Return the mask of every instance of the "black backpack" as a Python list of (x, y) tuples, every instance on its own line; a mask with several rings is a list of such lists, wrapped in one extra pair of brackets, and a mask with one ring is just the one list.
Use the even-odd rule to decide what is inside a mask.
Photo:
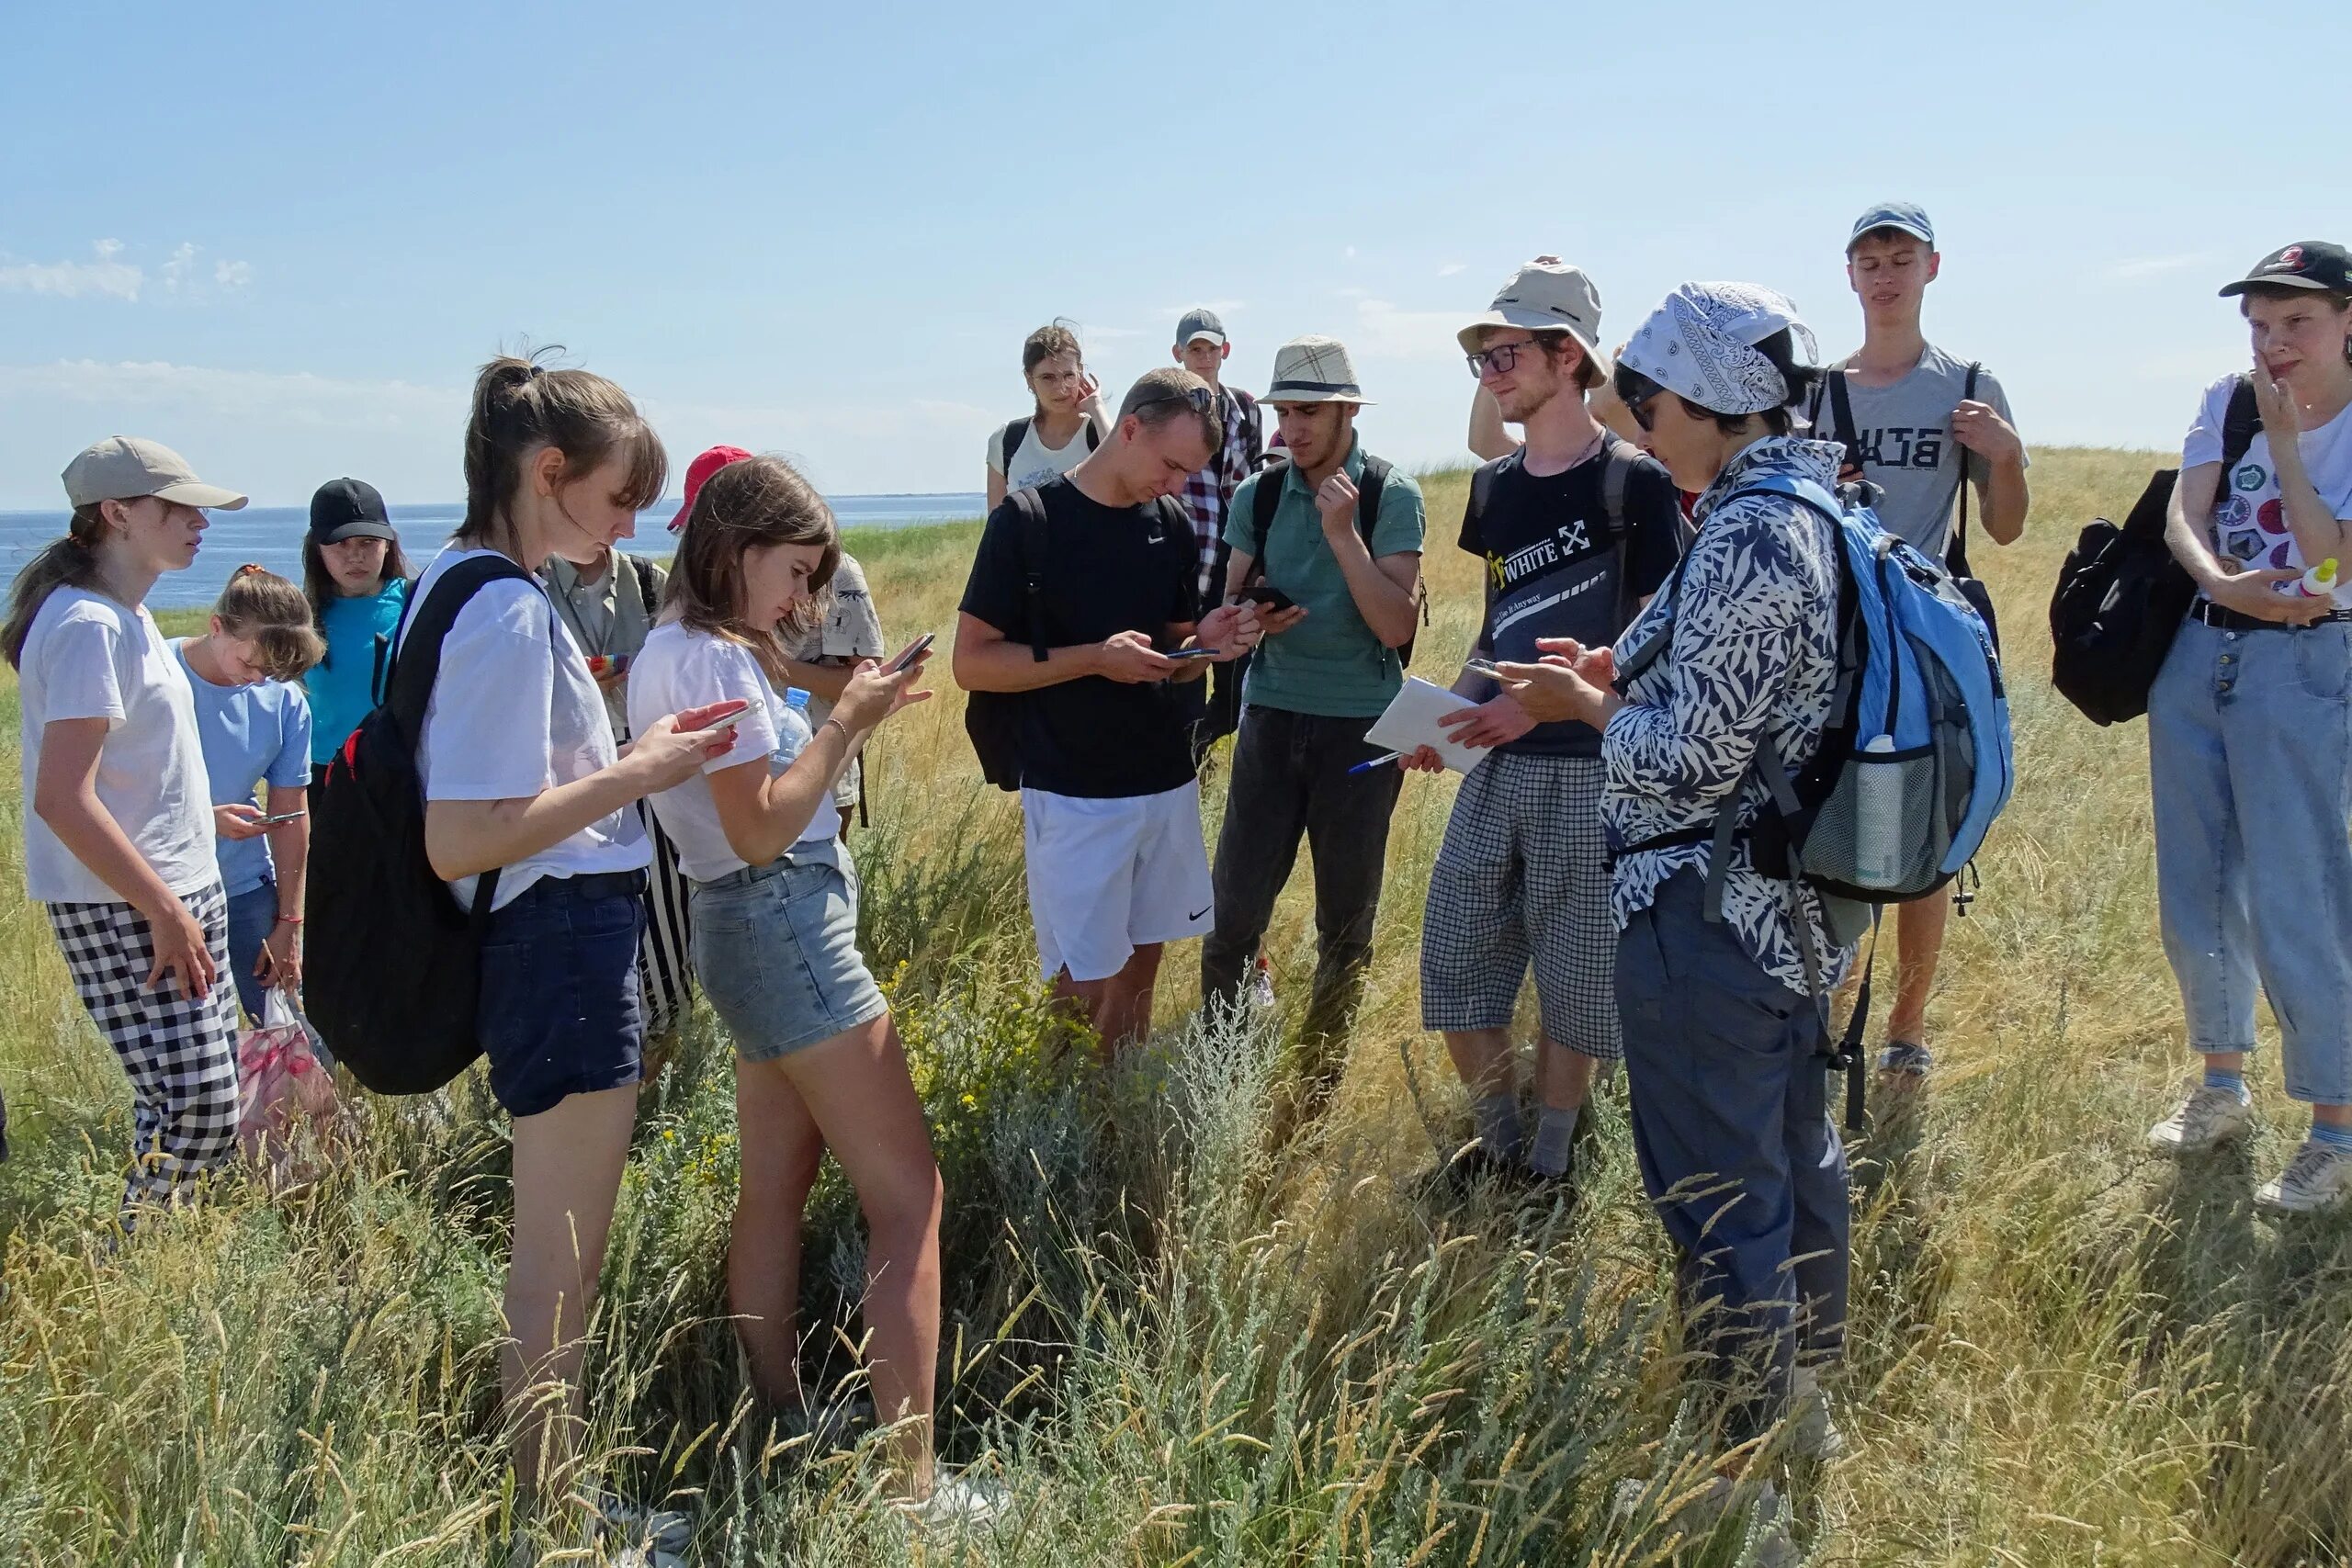
[(348, 738), (310, 797), (311, 871), (304, 900), (308, 942), (304, 997), (308, 1015), (334, 1056), (367, 1089), (383, 1094), (426, 1094), (453, 1080), (481, 1054), (476, 1027), (480, 949), (500, 876), (495, 868), (480, 876), (470, 913), (461, 908), (428, 861), (416, 749), (438, 671), (443, 640), (464, 605), (489, 581), (533, 579), (503, 556), (460, 561), (438, 579), (428, 595), (409, 598), (407, 640), (394, 657), (387, 697)]
[[(2195, 582), (2165, 542), (2166, 517), (2178, 470), (2157, 469), (2120, 528), (2102, 517), (2085, 526), (2061, 569), (2049, 610), (2053, 644), (2052, 683), (2078, 710), (2101, 727), (2132, 719), (2145, 713), (2153, 682), (2196, 595)], [(2232, 389), (2224, 422), (2217, 502), (2226, 496), (2232, 472), (2262, 426), (2251, 380), (2242, 374)]]
[[(1283, 484), (1292, 464), (1286, 457), (1267, 463), (1260, 471), (1255, 491), (1247, 553), (1253, 558), (1251, 585), (1263, 580), (1263, 547), (1268, 531), (1278, 510)], [(1394, 468), (1384, 459), (1366, 454), (1363, 458), (1356, 510), (1356, 526), (1367, 547), (1371, 548), (1384, 489)], [(1426, 583), (1417, 584), (1416, 594), (1422, 626), (1430, 624)], [(1396, 650), (1402, 666), (1410, 665), (1415, 639), (1410, 637)], [(1235, 661), (1236, 690), (1240, 678), (1239, 661)]]

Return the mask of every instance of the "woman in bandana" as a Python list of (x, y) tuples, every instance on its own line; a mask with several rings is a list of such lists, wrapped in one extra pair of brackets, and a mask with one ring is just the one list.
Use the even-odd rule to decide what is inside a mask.
[[(1618, 642), (1630, 677), (1621, 696), (1612, 650), (1562, 644), (1540, 665), (1505, 667), (1520, 700), (1537, 719), (1578, 718), (1603, 731), (1603, 820), (1618, 853), (1611, 893), (1621, 931), (1616, 976), (1635, 1144), (1645, 1187), (1680, 1255), (1680, 1293), (1708, 1372), (1724, 1392), (1723, 1438), (1733, 1446), (1761, 1435), (1785, 1414), (1796, 1386), (1815, 1413), (1814, 1368), (1838, 1351), (1846, 1307), (1849, 1213), (1843, 1150), (1827, 1113), (1816, 983), (1832, 984), (1851, 953), (1835, 942), (1815, 900), (1755, 870), (1747, 833), (1768, 805), (1753, 764), (1766, 738), (1792, 774), (1816, 753), (1830, 714), (1836, 666), (1838, 537), (1828, 515), (1755, 485), (1768, 479), (1798, 479), (1835, 490), (1840, 448), (1792, 435), (1792, 412), (1815, 380), (1813, 337), (1781, 295), (1743, 284), (1686, 284), (1668, 298), (1619, 354), (1614, 386), (1644, 434), (1643, 445), (1697, 501), (1698, 533), (1679, 570)], [(1722, 807), (1736, 798), (1736, 830), (1724, 867), (1713, 868), (1712, 840)], [(1803, 1427), (1818, 1446), (1836, 1440), (1819, 1415)]]

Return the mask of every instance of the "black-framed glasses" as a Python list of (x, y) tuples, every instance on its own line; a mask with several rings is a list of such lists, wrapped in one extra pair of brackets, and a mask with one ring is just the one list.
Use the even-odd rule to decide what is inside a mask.
[(1465, 356), (1469, 370), (1475, 378), (1482, 379), (1489, 366), (1498, 374), (1510, 373), (1522, 354), (1537, 349), (1541, 345), (1532, 338), (1518, 343), (1494, 345), (1482, 351), (1469, 353)]
[(1216, 399), (1215, 389), (1204, 385), (1184, 389), (1147, 399), (1136, 404), (1130, 412), (1159, 404), (1182, 401), (1187, 402), (1196, 410), (1206, 412), (1214, 406)]

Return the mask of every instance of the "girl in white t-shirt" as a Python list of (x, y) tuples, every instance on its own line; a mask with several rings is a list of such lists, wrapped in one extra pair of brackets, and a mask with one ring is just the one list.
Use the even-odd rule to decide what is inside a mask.
[(1023, 374), (1035, 400), (1032, 414), (991, 432), (988, 442), (986, 485), (988, 509), (992, 513), (1011, 491), (1042, 484), (1073, 468), (1098, 446), (1112, 424), (1102, 400), (1099, 381), (1084, 368), (1080, 345), (1071, 327), (1058, 321), (1033, 333), (1023, 343)]
[[(652, 716), (620, 758), (603, 699), (582, 654), (534, 578), (491, 580), (464, 603), (446, 637), (418, 750), (428, 857), (467, 908), (497, 874), (481, 954), (478, 1031), (493, 1093), (513, 1117), (514, 1221), (501, 1372), (515, 1432), (517, 1482), (526, 1493), (560, 1472), (579, 1410), (578, 1371), (636, 1107), (642, 1041), (636, 962), (649, 846), (633, 802), (688, 777), (733, 743), (729, 708), (705, 705)], [(630, 535), (636, 513), (662, 491), (665, 454), (624, 392), (605, 378), (503, 357), (484, 367), (476, 383), (465, 451), (466, 517), (413, 590), (420, 605), (459, 561), (497, 555), (532, 573), (559, 547), (576, 555)], [(571, 1390), (560, 1415), (532, 1390), (553, 1379)]]
[(703, 486), (684, 529), (663, 615), (631, 669), (631, 723), (685, 693), (711, 692), (747, 702), (734, 750), (707, 762), (700, 774), (652, 798), (691, 884), (692, 954), (706, 994), (735, 1041), (741, 1175), (729, 1251), (729, 1303), (758, 1394), (775, 1408), (804, 1415), (795, 1326), (801, 1216), (825, 1149), (832, 1148), (857, 1192), (870, 1230), (865, 1316), (872, 1338), (867, 1370), (879, 1419), (904, 1422), (892, 1435), (899, 1482), (913, 1507), (965, 1515), (985, 1501), (962, 1482), (933, 1487), (930, 1432), (938, 1339), (940, 1180), (925, 1122), (887, 1005), (857, 950), (855, 874), (839, 838), (833, 784), (866, 737), (888, 714), (928, 694), (914, 689), (922, 660), (893, 676), (870, 660), (856, 664), (834, 708), (811, 732), (777, 690), (787, 683), (786, 646), (776, 628), (807, 613), (839, 565), (840, 548), (831, 510), (801, 476), (779, 458), (752, 457), (723, 467)]
[(80, 453), (62, 476), (73, 513), (69, 534), (47, 547), (17, 578), (0, 646), (19, 674), (26, 876), (29, 897), (44, 906), (83, 1004), (120, 1060), (134, 1089), (133, 1166), (124, 1194), (124, 1224), (134, 1224), (140, 1204), (172, 1201), (234, 1149), (238, 1105), (235, 993), (221, 973), (228, 962), (227, 902), (213, 852), (213, 816), (190, 685), (142, 602), (159, 576), (191, 565), (207, 525), (204, 508), (241, 509), (245, 496), (200, 482), (177, 454), (149, 441), (114, 436)]
[[(2149, 695), (2150, 755), (2162, 937), (2183, 997), (2189, 1047), (2203, 1057), (2175, 1111), (2148, 1134), (2158, 1153), (2192, 1156), (2245, 1135), (2252, 1121), (2244, 1069), (2256, 1043), (2256, 979), (2278, 1018), (2285, 1092), (2312, 1108), (2311, 1134), (2282, 1172), (2256, 1191), (2256, 1206), (2279, 1214), (2352, 1207), (2352, 592), (2309, 592), (2305, 570), (2334, 560), (2340, 583), (2352, 574), (2352, 260), (2341, 247), (2312, 241), (2275, 251), (2222, 293), (2239, 296), (2255, 350), (2250, 375), (2227, 377), (2208, 389), (2185, 443), (2166, 538), (2199, 589)], [(2261, 426), (2241, 454), (2224, 450), (2233, 400), (2252, 402)]]

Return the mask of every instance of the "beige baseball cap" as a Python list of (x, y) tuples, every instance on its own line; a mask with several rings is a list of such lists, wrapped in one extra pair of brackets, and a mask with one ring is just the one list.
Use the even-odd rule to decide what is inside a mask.
[(86, 447), (63, 470), (62, 480), (71, 505), (77, 508), (107, 500), (127, 500), (148, 496), (202, 509), (236, 510), (247, 505), (247, 496), (200, 481), (184, 457), (158, 443), (118, 434)]
[(1598, 346), (1601, 306), (1597, 288), (1579, 267), (1546, 259), (1526, 264), (1498, 289), (1488, 310), (1460, 330), (1456, 337), (1466, 354), (1478, 352), (1479, 333), (1489, 327), (1508, 326), (1534, 331), (1566, 330), (1582, 347), (1599, 373), (1605, 378), (1611, 370), (1609, 355)]
[(1345, 402), (1363, 405), (1369, 402), (1362, 394), (1348, 350), (1338, 339), (1320, 335), (1306, 335), (1289, 341), (1277, 349), (1272, 383), (1262, 400), (1272, 403)]

